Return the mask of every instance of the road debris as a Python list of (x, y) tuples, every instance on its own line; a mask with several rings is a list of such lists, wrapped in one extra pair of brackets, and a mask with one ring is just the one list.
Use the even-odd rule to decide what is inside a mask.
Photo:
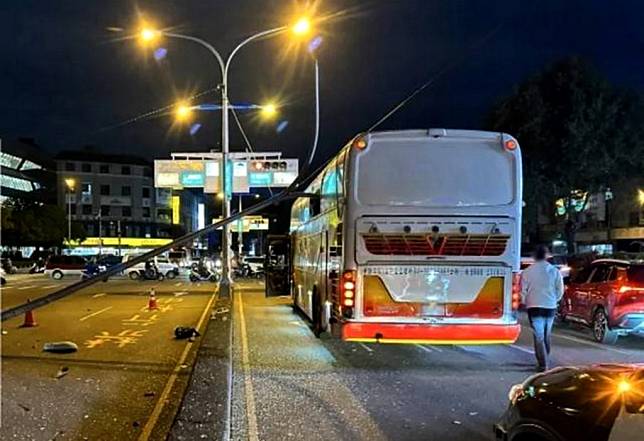
[(156, 396), (155, 395), (155, 392), (151, 391), (150, 391), (143, 393), (143, 396), (147, 398), (152, 397)]
[(462, 424), (461, 421), (458, 420), (454, 420), (452, 423), (456, 425), (460, 425)]
[(65, 376), (69, 373), (69, 368), (66, 366), (62, 366), (58, 371), (56, 375), (55, 376), (56, 379), (59, 379)]
[(56, 353), (72, 353), (78, 351), (78, 347), (76, 343), (69, 341), (63, 341), (59, 342), (55, 342), (45, 343), (43, 346), (43, 351), (47, 352)]
[(474, 412), (469, 412), (469, 416), (474, 416), (478, 415), (478, 412), (472, 411)]
[(193, 327), (183, 327), (179, 326), (175, 328), (174, 333), (176, 339), (187, 339), (200, 336), (200, 333)]
[(22, 404), (18, 403), (18, 406), (24, 410), (24, 411), (29, 412), (31, 410), (30, 407), (27, 406)]

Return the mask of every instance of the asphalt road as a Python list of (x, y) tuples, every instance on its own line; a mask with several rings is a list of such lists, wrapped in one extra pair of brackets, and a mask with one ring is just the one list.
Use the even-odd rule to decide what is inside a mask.
[[(525, 327), (517, 343), (509, 346), (457, 346), (389, 345), (346, 343), (328, 338), (316, 339), (305, 321), (294, 312), (286, 298), (265, 299), (262, 284), (251, 282), (243, 285), (235, 300), (232, 438), (236, 440), (443, 440), (493, 440), (492, 425), (507, 406), (507, 394), (511, 385), (521, 382), (533, 372), (535, 362), (532, 352), (531, 334)], [(644, 339), (634, 337), (621, 339), (616, 346), (603, 346), (593, 342), (588, 332), (577, 329), (555, 329), (553, 355), (555, 365), (582, 364), (604, 362), (644, 362)]]
[[(172, 332), (177, 325), (196, 326), (207, 321), (215, 290), (215, 284), (194, 284), (182, 279), (159, 282), (135, 282), (124, 279), (113, 279), (106, 283), (98, 283), (87, 289), (35, 311), (36, 328), (21, 328), (22, 318), (15, 318), (2, 323), (2, 423), (0, 434), (1, 440), (83, 440), (132, 440), (163, 439), (181, 399), (199, 341), (175, 340)], [(8, 283), (2, 290), (2, 309), (13, 306), (30, 298), (34, 299), (76, 280), (68, 278), (58, 282), (41, 275), (10, 275)], [(79, 346), (78, 352), (71, 354), (54, 354), (41, 351), (45, 342), (71, 340)], [(149, 288), (155, 288), (158, 305), (158, 310), (149, 311), (147, 307)], [(63, 366), (68, 369), (67, 374), (57, 380), (56, 375)]]

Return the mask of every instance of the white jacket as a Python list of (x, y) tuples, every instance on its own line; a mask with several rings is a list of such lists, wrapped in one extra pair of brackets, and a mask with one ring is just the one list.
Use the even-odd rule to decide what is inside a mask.
[(522, 299), (527, 308), (536, 308), (534, 307), (553, 309), (557, 309), (557, 304), (562, 298), (564, 291), (563, 279), (558, 269), (546, 261), (538, 261), (524, 270), (521, 275), (522, 291)]

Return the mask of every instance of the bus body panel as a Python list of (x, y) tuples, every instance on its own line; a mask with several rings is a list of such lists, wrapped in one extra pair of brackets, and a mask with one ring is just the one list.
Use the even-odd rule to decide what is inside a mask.
[[(512, 275), (519, 269), (522, 186), (520, 152), (515, 139), (500, 133), (432, 129), (420, 131), (385, 132), (365, 135), (366, 147), (360, 150), (348, 144), (310, 185), (306, 192), (321, 194), (320, 212), (308, 199), (298, 199), (294, 204), (291, 225), (293, 253), (293, 301), (313, 321), (321, 313), (327, 325), (332, 324), (343, 339), (358, 341), (460, 343), (509, 343), (517, 339), (519, 328), (512, 306)], [(340, 305), (341, 277), (344, 270), (354, 270), (356, 279), (355, 301), (350, 309)], [(486, 165), (476, 159), (480, 156), (492, 169), (473, 176), (469, 186), (454, 187)], [(454, 179), (444, 169), (433, 178), (425, 178), (442, 164), (451, 167)], [(322, 312), (313, 299), (315, 293), (323, 301)], [(513, 150), (503, 149), (506, 141), (514, 142)], [(402, 154), (413, 155), (413, 160), (401, 158)]]

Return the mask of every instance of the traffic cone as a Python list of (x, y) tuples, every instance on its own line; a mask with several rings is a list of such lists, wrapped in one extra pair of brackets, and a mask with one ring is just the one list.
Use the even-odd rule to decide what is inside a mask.
[[(36, 323), (34, 315), (32, 310), (29, 310), (25, 312), (24, 323), (19, 327), (35, 327), (39, 325)], [(29, 298), (27, 302), (30, 302)]]
[(149, 311), (158, 309), (158, 307), (154, 288), (151, 288), (150, 291), (149, 295), (148, 308)]

